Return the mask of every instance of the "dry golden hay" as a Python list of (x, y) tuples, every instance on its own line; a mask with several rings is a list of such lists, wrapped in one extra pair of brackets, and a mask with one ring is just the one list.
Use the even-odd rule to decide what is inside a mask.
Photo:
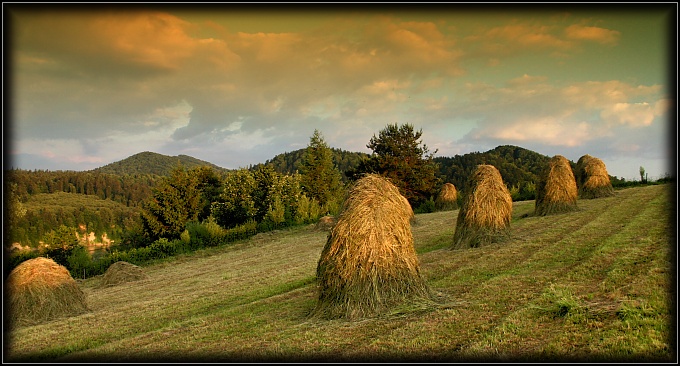
[(104, 274), (101, 282), (100, 287), (107, 287), (129, 282), (145, 279), (148, 277), (143, 271), (141, 267), (135, 265), (124, 261), (119, 261), (110, 265), (106, 272)]
[(586, 199), (591, 199), (596, 198), (614, 196), (614, 191), (606, 167), (603, 161), (598, 158), (586, 154), (579, 159), (577, 163), (576, 173), (579, 197)]
[(12, 327), (16, 327), (28, 325), (33, 325), (58, 318), (78, 315), (88, 311), (85, 294), (81, 289), (65, 267), (48, 258), (42, 257), (37, 257), (21, 263), (11, 271), (6, 281), (7, 294), (9, 298), (8, 308), (9, 312), (9, 322)]
[(451, 183), (445, 183), (440, 190), (439, 194), (435, 200), (435, 208), (440, 211), (454, 210), (458, 209), (458, 192), (455, 186)]
[(335, 222), (335, 220), (333, 216), (327, 215), (320, 218), (316, 225), (316, 228), (322, 230), (329, 230), (334, 226)]
[(410, 204), (399, 192), (398, 188), (385, 178), (374, 174), (368, 174), (357, 180), (350, 190), (335, 225), (329, 234), (317, 265), (318, 300), (311, 316), (329, 319), (343, 317), (350, 319), (373, 316), (408, 301), (430, 300), (430, 292), (420, 272), (418, 259), (414, 247), (410, 221), (414, 215)]
[(452, 249), (470, 248), (504, 240), (508, 237), (512, 210), (512, 200), (510, 192), (505, 185), (499, 172), (494, 166), (483, 164), (478, 166), (473, 174), (469, 179), (469, 190), (466, 194), (457, 217), (456, 227)]
[(577, 209), (578, 190), (575, 177), (569, 161), (564, 157), (560, 155), (555, 155), (549, 162), (547, 167), (544, 169), (537, 185), (534, 215), (541, 216), (573, 211)]

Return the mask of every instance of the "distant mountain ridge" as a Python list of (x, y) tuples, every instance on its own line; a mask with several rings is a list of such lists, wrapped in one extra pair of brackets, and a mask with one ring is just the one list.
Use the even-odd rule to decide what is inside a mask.
[[(475, 152), (449, 157), (435, 157), (434, 161), (439, 164), (439, 176), (443, 182), (450, 182), (460, 189), (465, 188), (468, 178), (479, 163), (494, 165), (500, 172), (505, 182), (509, 187), (518, 186), (525, 182), (536, 182), (543, 168), (548, 162), (550, 157), (518, 146), (508, 145), (502, 145), (485, 152)], [(89, 172), (122, 175), (147, 174), (166, 176), (180, 164), (187, 170), (201, 166), (209, 166), (222, 175), (232, 170), (224, 168), (209, 162), (185, 155), (172, 156), (146, 151), (131, 156), (127, 158), (92, 170)], [(267, 165), (273, 167), (275, 171), (285, 174), (291, 174), (298, 171), (306, 148), (279, 154), (264, 162), (251, 166), (251, 170), (263, 165)], [(342, 174), (343, 180), (348, 181), (345, 172), (357, 166), (361, 160), (370, 158), (370, 154), (358, 152), (353, 152), (331, 147), (333, 154), (333, 161)]]
[(146, 151), (131, 156), (122, 160), (97, 168), (90, 170), (90, 172), (98, 173), (122, 175), (145, 174), (150, 174), (164, 176), (169, 175), (172, 170), (181, 164), (186, 169), (190, 169), (202, 166), (209, 166), (218, 172), (225, 173), (230, 170), (208, 162), (186, 155), (170, 156), (148, 151)]

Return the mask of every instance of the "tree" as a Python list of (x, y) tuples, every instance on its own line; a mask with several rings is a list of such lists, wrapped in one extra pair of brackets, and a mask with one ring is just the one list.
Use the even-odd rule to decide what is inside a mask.
[(416, 208), (433, 196), (440, 180), (437, 175), (439, 169), (437, 164), (434, 160), (434, 155), (437, 151), (430, 153), (428, 147), (420, 141), (423, 130), (415, 131), (413, 125), (407, 124), (399, 126), (395, 124), (390, 124), (377, 135), (372, 137), (367, 147), (373, 150), (373, 154), (367, 159), (361, 161), (356, 169), (348, 171), (347, 175), (351, 180), (356, 180), (366, 173), (377, 173), (390, 179), (399, 189), (401, 194), (408, 200), (412, 207)]
[(172, 172), (170, 176), (164, 178), (152, 191), (152, 197), (145, 203), (142, 213), (142, 220), (145, 231), (153, 240), (161, 238), (172, 239), (178, 239), (185, 228), (185, 225), (189, 222), (197, 220), (203, 208), (202, 203), (202, 194), (199, 188), (199, 181), (196, 175), (188, 172), (179, 164)]
[(201, 210), (198, 217), (198, 221), (203, 221), (209, 217), (211, 213), (211, 207), (212, 203), (218, 201), (219, 197), (223, 190), (223, 183), (221, 179), (211, 167), (207, 166), (201, 166), (190, 170), (189, 174), (194, 176), (197, 180), (198, 184), (197, 188), (201, 191)]
[(319, 131), (315, 129), (309, 144), (304, 153), (300, 166), (300, 173), (302, 177), (302, 188), (306, 195), (311, 199), (316, 199), (321, 206), (327, 206), (334, 201), (340, 200), (343, 189), (342, 176), (340, 172), (333, 161), (333, 152), (327, 144)]
[(252, 195), (256, 185), (256, 182), (252, 172), (247, 169), (239, 169), (227, 175), (224, 183), (223, 190), (217, 201), (212, 203), (212, 215), (217, 223), (222, 227), (229, 228), (242, 224), (250, 220), (254, 220), (257, 213), (257, 209)]
[(645, 175), (645, 171), (644, 167), (640, 166), (639, 172), (641, 177), (641, 182), (644, 183), (646, 182)]

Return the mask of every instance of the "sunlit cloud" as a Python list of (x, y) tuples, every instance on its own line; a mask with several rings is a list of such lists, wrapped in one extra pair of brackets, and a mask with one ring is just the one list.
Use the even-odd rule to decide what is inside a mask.
[(602, 44), (609, 45), (613, 45), (617, 44), (620, 38), (621, 34), (619, 31), (611, 30), (593, 26), (587, 26), (580, 24), (575, 24), (568, 26), (565, 30), (565, 36), (570, 39), (591, 41)]

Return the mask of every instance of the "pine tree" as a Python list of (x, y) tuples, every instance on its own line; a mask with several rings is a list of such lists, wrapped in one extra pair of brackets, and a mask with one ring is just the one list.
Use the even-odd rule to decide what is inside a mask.
[(343, 190), (342, 177), (340, 172), (333, 161), (333, 153), (331, 149), (327, 144), (319, 131), (315, 129), (314, 133), (310, 139), (310, 142), (304, 153), (300, 166), (300, 173), (302, 176), (302, 186), (305, 193), (310, 199), (315, 199), (322, 206), (328, 207), (333, 205), (334, 201), (341, 200), (341, 195)]
[(188, 172), (179, 164), (172, 172), (170, 176), (166, 177), (153, 189), (152, 196), (146, 203), (142, 212), (142, 219), (145, 232), (153, 239), (165, 238), (170, 239), (178, 239), (184, 230), (186, 223), (197, 220), (202, 210), (202, 194), (199, 188), (199, 181), (197, 175)]
[(390, 124), (379, 132), (377, 138), (375, 135), (371, 138), (367, 147), (373, 150), (373, 154), (367, 159), (360, 162), (356, 169), (347, 172), (349, 179), (356, 180), (366, 173), (375, 173), (389, 178), (399, 189), (401, 194), (408, 200), (412, 207), (416, 208), (433, 196), (439, 184), (438, 171), (438, 165), (434, 160), (434, 155), (437, 151), (430, 153), (428, 147), (420, 141), (422, 134), (422, 129), (416, 132), (411, 124), (406, 124), (399, 126), (395, 124)]

